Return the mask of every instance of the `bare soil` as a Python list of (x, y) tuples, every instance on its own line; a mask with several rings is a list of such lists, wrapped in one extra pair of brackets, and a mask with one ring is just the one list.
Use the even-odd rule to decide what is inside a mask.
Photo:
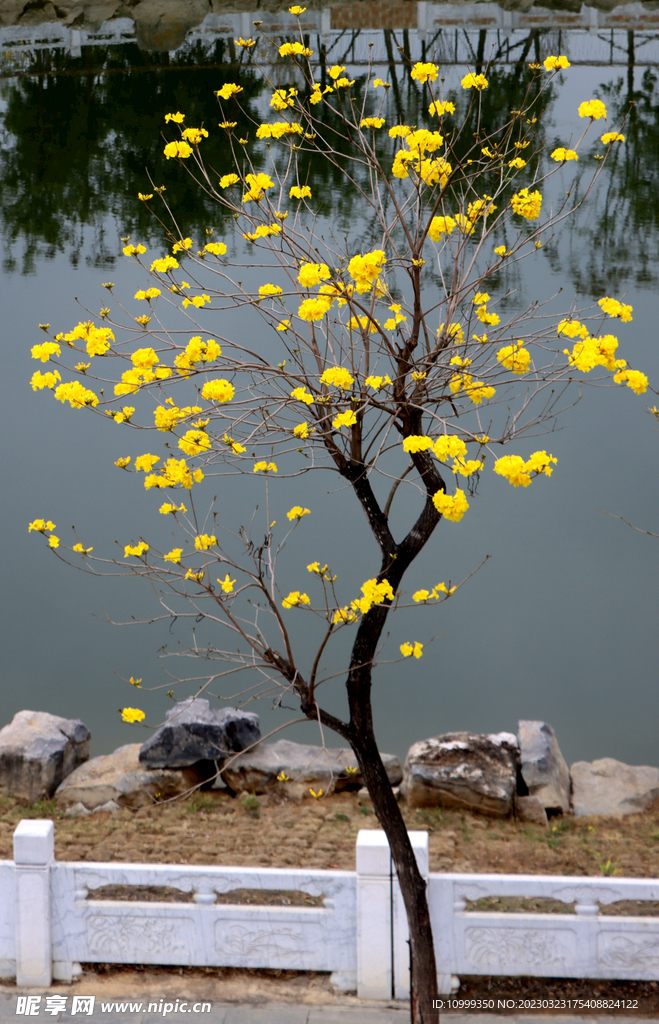
[[(156, 805), (133, 812), (126, 810), (80, 818), (68, 817), (50, 801), (29, 806), (0, 795), (0, 858), (12, 858), (12, 834), (21, 817), (52, 817), (55, 821), (55, 844), (57, 860), (77, 860), (354, 869), (357, 830), (379, 827), (369, 799), (350, 793), (299, 802), (252, 796), (233, 798), (223, 791), (200, 793), (185, 803)], [(621, 820), (554, 818), (546, 829), (506, 819), (489, 819), (471, 813), (445, 809), (403, 809), (408, 828), (429, 830), (430, 871), (445, 871), (641, 877), (659, 877), (659, 805)], [(215, 1000), (254, 1002), (334, 1003), (354, 1000), (334, 994), (327, 975), (288, 971), (134, 967), (89, 964), (76, 990), (124, 993), (136, 991), (206, 991)], [(659, 1016), (659, 990), (656, 982), (606, 982), (558, 979), (462, 977), (458, 999), (600, 1000), (599, 1007), (564, 1007), (563, 1013), (621, 1014)], [(312, 905), (318, 901), (304, 893), (278, 892), (265, 894), (247, 890), (219, 897), (223, 901)], [(571, 906), (540, 900), (489, 900), (468, 905), (469, 909), (571, 911)], [(138, 892), (108, 886), (95, 898), (188, 900), (190, 896), (172, 890), (145, 887)], [(603, 914), (659, 914), (659, 905), (628, 903), (602, 908)], [(602, 1008), (601, 1000), (637, 1000), (636, 1006)], [(552, 1013), (552, 1007), (539, 1005), (524, 1012)]]

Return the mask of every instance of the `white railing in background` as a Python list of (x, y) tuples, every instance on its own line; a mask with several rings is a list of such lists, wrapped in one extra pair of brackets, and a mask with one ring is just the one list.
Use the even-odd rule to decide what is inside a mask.
[[(291, 969), (330, 972), (334, 986), (374, 1001), (409, 998), (408, 930), (402, 899), (384, 832), (360, 830), (356, 850), (356, 871), (71, 862), (54, 860), (54, 826), (51, 820), (23, 820), (14, 832), (14, 861), (0, 861), (0, 976), (15, 977), (19, 986), (48, 987), (54, 979), (69, 982), (85, 963), (147, 964)], [(659, 980), (659, 916), (609, 916), (599, 910), (620, 901), (659, 901), (659, 880), (528, 875), (428, 873), (428, 833), (410, 832), (421, 873), (427, 879), (441, 993), (449, 994), (459, 975), (540, 976), (638, 980)], [(496, 912), (467, 909), (467, 903), (491, 897), (544, 898), (574, 905), (574, 913)], [(269, 890), (303, 893), (324, 899), (314, 906), (216, 903), (216, 898), (238, 890)], [(95, 898), (95, 892), (107, 886), (144, 886), (174, 889), (193, 896), (190, 902)]]
[[(310, 37), (317, 61), (323, 48), (329, 63), (336, 61), (355, 68), (373, 61), (378, 70), (393, 60), (403, 62), (397, 48), (404, 45), (412, 61), (434, 59), (443, 63), (473, 66), (480, 44), (485, 58), (505, 65), (535, 58), (535, 50), (528, 51), (529, 32), (542, 31), (542, 52), (565, 53), (573, 64), (626, 65), (632, 60), (638, 67), (659, 65), (659, 15), (639, 2), (622, 4), (607, 12), (583, 5), (579, 11), (547, 9), (535, 5), (528, 10), (509, 11), (492, 2), (440, 3), (420, 2), (416, 4), (416, 26), (403, 30), (393, 25), (389, 51), (374, 4), (373, 24), (351, 29), (336, 24), (337, 19), (345, 18), (345, 9), (308, 10), (301, 20), (302, 31)], [(64, 49), (79, 58), (83, 48), (139, 42), (134, 21), (124, 17), (104, 22), (98, 29), (71, 28), (57, 22), (34, 25), (19, 25), (0, 27), (0, 69), (6, 74), (20, 70), (22, 58), (38, 50)], [(183, 43), (170, 53), (173, 57), (199, 45), (211, 56), (216, 42), (254, 34), (254, 14), (210, 14), (197, 26), (189, 30)], [(260, 31), (278, 42), (297, 31), (297, 19), (285, 11), (274, 13), (259, 11)], [(263, 40), (256, 48), (261, 62), (272, 63), (278, 56)], [(633, 43), (633, 58), (629, 52), (628, 31), (639, 32)]]

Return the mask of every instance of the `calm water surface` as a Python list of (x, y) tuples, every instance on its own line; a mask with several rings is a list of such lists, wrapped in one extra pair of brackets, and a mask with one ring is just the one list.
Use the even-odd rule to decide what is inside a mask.
[[(157, 649), (190, 639), (180, 625), (113, 627), (105, 621), (147, 617), (157, 611), (146, 588), (127, 578), (99, 580), (63, 567), (26, 528), (37, 515), (53, 518), (62, 537), (74, 523), (85, 542), (105, 551), (141, 533), (151, 503), (132, 478), (112, 467), (118, 454), (137, 454), (133, 438), (100, 418), (73, 412), (30, 390), (30, 346), (40, 341), (39, 321), (67, 330), (81, 318), (76, 298), (94, 310), (105, 302), (100, 282), (111, 278), (125, 295), (135, 288), (134, 267), (120, 255), (122, 235), (162, 248), (162, 234), (135, 197), (148, 183), (146, 168), (166, 184), (184, 234), (230, 233), (218, 210), (189, 186), (181, 169), (164, 163), (160, 136), (164, 111), (182, 109), (193, 123), (214, 123), (214, 90), (237, 76), (229, 46), (220, 40), (212, 53), (190, 47), (179, 55), (146, 54), (130, 44), (82, 49), (79, 57), (54, 49), (34, 54), (21, 74), (0, 81), (0, 223), (2, 228), (3, 446), (2, 723), (23, 707), (83, 718), (92, 730), (94, 754), (144, 737), (138, 728), (120, 724), (117, 708), (135, 702), (135, 692), (121, 680), (133, 674), (163, 689), (139, 699), (153, 725), (164, 715), (171, 663), (158, 661)], [(657, 593), (659, 541), (633, 531), (604, 510), (659, 533), (657, 490), (658, 425), (646, 411), (657, 399), (615, 387), (589, 390), (561, 422), (562, 430), (538, 442), (560, 458), (554, 476), (522, 493), (486, 476), (461, 526), (441, 524), (423, 561), (405, 581), (410, 592), (433, 578), (459, 581), (489, 554), (492, 559), (455, 599), (437, 610), (423, 609), (392, 627), (391, 658), (404, 632), (426, 639), (426, 656), (413, 666), (383, 664), (378, 672), (374, 703), (382, 748), (402, 755), (414, 740), (448, 730), (515, 731), (518, 718), (539, 718), (553, 723), (568, 761), (611, 755), (629, 763), (657, 764)], [(554, 88), (540, 125), (549, 146), (579, 135), (579, 100), (597, 95), (606, 101), (614, 123), (632, 105), (625, 146), (601, 176), (591, 203), (509, 283), (519, 289), (514, 304), (562, 291), (560, 303), (626, 293), (635, 317), (618, 331), (624, 355), (658, 383), (659, 79), (656, 69), (575, 66)], [(337, 482), (323, 476), (301, 495), (285, 483), (273, 495), (275, 519), (300, 498), (313, 507), (318, 532), (299, 532), (294, 563), (333, 556), (356, 585), (375, 572), (376, 554), (351, 503), (332, 491)], [(344, 226), (358, 249), (367, 226), (329, 168), (313, 165), (309, 178), (327, 223)], [(485, 104), (493, 113), (515, 108), (531, 73), (525, 65), (493, 69)], [(259, 79), (242, 70), (245, 104), (256, 119), (268, 106)], [(420, 99), (399, 68), (391, 103), (418, 115)], [(219, 496), (227, 515), (258, 500), (250, 481)], [(204, 155), (222, 173), (229, 169), (220, 143), (211, 137)], [(281, 723), (286, 713), (259, 705), (265, 730)], [(340, 676), (323, 698), (329, 707), (342, 710)], [(464, 68), (446, 66), (447, 88), (456, 88)], [(316, 738), (311, 726), (295, 727), (291, 738)], [(229, 319), (222, 332), (241, 327)]]

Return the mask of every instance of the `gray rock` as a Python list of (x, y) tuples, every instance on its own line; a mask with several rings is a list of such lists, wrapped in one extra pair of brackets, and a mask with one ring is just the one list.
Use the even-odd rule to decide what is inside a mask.
[(139, 45), (150, 51), (172, 51), (181, 45), (185, 39), (188, 30), (200, 24), (210, 9), (210, 0), (139, 0), (136, 6), (131, 8), (130, 15), (135, 19), (135, 27)]
[(405, 762), (402, 792), (408, 803), (415, 807), (438, 806), (461, 807), (497, 817), (511, 815), (516, 787), (517, 739), (511, 734), (476, 735), (466, 732), (453, 732), (418, 742), (410, 748)]
[(22, 798), (32, 802), (51, 797), (60, 783), (75, 769), (89, 758), (89, 731), (82, 721), (65, 719), (48, 713), (24, 710), (17, 713), (11, 722), (0, 731), (0, 788), (9, 795)]
[(576, 817), (601, 816), (621, 818), (629, 814), (642, 812), (659, 798), (659, 768), (644, 766), (630, 766), (611, 758), (604, 758), (591, 762), (577, 762), (571, 766), (573, 811)]
[(153, 768), (179, 768), (189, 766), (204, 760), (222, 760), (228, 755), (242, 751), (261, 739), (259, 715), (231, 708), (211, 709), (209, 700), (191, 697), (177, 703), (166, 714), (166, 722), (141, 746), (140, 759), (143, 765)]
[(182, 795), (205, 780), (205, 776), (193, 766), (179, 770), (145, 768), (139, 761), (140, 744), (130, 744), (119, 748), (111, 754), (94, 758), (77, 768), (57, 789), (55, 797), (58, 804), (65, 805), (82, 803), (87, 810), (108, 809), (108, 802), (113, 801), (121, 807), (132, 809), (150, 805), (159, 800)]
[[(271, 743), (261, 743), (253, 749), (229, 761), (223, 773), (226, 784), (235, 791), (252, 791), (256, 793), (275, 792), (296, 799), (309, 796), (309, 789), (322, 790), (325, 795), (348, 788), (358, 789), (363, 786), (363, 779), (353, 752), (348, 748), (324, 748), (319, 746), (299, 744), (286, 739)], [(394, 755), (381, 754), (388, 778), (393, 785), (397, 785), (402, 777), (400, 762)], [(283, 772), (289, 781), (279, 781), (276, 777)], [(350, 773), (347, 769), (358, 769)]]
[(67, 808), (65, 812), (64, 811), (65, 816), (74, 818), (90, 816), (92, 812), (86, 808), (84, 804), (79, 802)]
[(516, 820), (520, 822), (534, 824), (544, 827), (548, 827), (548, 817), (544, 806), (539, 797), (531, 795), (523, 796), (515, 793), (514, 804), (514, 808)]
[(553, 728), (544, 722), (521, 720), (518, 724), (518, 738), (520, 753), (520, 770), (530, 795), (538, 797), (546, 810), (557, 812), (568, 813), (570, 809), (570, 776), (568, 768), (559, 748)]

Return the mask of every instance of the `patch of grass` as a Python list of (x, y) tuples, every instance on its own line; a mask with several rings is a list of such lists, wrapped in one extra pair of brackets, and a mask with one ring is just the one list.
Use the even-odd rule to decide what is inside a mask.
[(254, 791), (250, 793), (244, 793), (240, 800), (241, 805), (245, 811), (254, 817), (259, 817), (260, 802)]
[(346, 822), (350, 820), (348, 815), (341, 813), (336, 813), (334, 816), (334, 820), (337, 821), (346, 821)]
[(59, 808), (57, 807), (54, 799), (42, 799), (30, 805), (23, 811), (22, 816), (28, 818), (51, 818), (59, 816)]
[(210, 812), (214, 810), (215, 806), (215, 802), (213, 798), (210, 794), (197, 792), (188, 800), (186, 808), (189, 813)]
[(374, 813), (372, 809), (372, 808), (365, 806), (361, 806), (359, 809), (361, 814), (366, 815), (370, 815)]

